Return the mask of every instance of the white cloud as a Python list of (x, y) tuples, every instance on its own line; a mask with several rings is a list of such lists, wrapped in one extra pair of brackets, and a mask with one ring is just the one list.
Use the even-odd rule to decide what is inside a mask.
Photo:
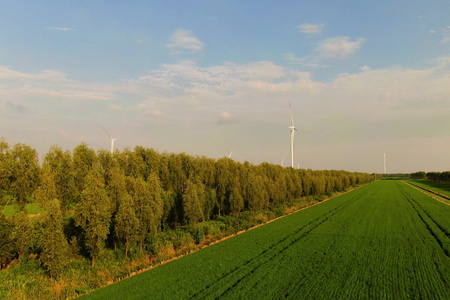
[(329, 59), (338, 58), (343, 59), (356, 52), (361, 46), (365, 42), (365, 38), (358, 38), (353, 41), (349, 37), (345, 36), (338, 36), (321, 41), (319, 45), (315, 50), (319, 57), (325, 59)]
[(314, 24), (304, 23), (302, 24), (297, 26), (298, 29), (301, 33), (311, 35), (317, 35), (321, 33), (322, 29), (325, 25), (326, 24)]
[(174, 54), (179, 54), (183, 52), (194, 53), (201, 51), (204, 47), (204, 45), (198, 38), (193, 35), (192, 31), (184, 29), (179, 29), (174, 32), (170, 38), (170, 43), (166, 46), (173, 50)]
[(364, 72), (365, 71), (369, 71), (371, 68), (369, 66), (365, 65), (363, 67), (362, 65), (359, 69)]
[[(341, 145), (351, 145), (350, 150), (363, 152), (372, 146), (386, 142), (393, 147), (406, 139), (419, 139), (447, 137), (450, 130), (448, 120), (450, 85), (450, 56), (437, 59), (429, 68), (413, 69), (398, 67), (375, 69), (364, 66), (357, 73), (343, 74), (327, 82), (314, 81), (310, 72), (300, 72), (266, 61), (245, 64), (227, 63), (203, 68), (190, 61), (163, 65), (145, 77), (106, 84), (87, 83), (70, 79), (62, 73), (49, 71), (36, 74), (18, 72), (5, 68), (0, 68), (0, 100), (0, 110), (13, 108), (5, 100), (27, 107), (27, 114), (14, 123), (14, 129), (10, 126), (12, 117), (0, 118), (0, 126), (8, 140), (18, 137), (23, 138), (20, 142), (30, 143), (26, 137), (33, 124), (47, 124), (48, 130), (64, 127), (73, 137), (81, 136), (94, 147), (105, 147), (105, 141), (99, 141), (91, 129), (100, 122), (117, 122), (117, 126), (126, 128), (131, 122), (139, 125), (131, 130), (126, 143), (130, 146), (141, 144), (169, 151), (182, 151), (215, 157), (214, 145), (233, 142), (243, 148), (239, 151), (243, 158), (253, 162), (268, 161), (279, 163), (288, 147), (289, 108), (287, 102), (291, 100), (296, 124), (301, 130), (296, 144), (300, 152), (322, 147), (324, 153), (329, 153)], [(125, 107), (122, 118), (114, 118), (114, 114), (105, 112), (105, 103), (72, 101), (75, 99), (92, 99), (99, 95), (116, 101), (107, 104), (108, 108)], [(41, 105), (41, 101), (53, 92), (64, 95), (49, 105)], [(41, 127), (34, 126), (36, 132), (33, 136), (51, 136)], [(62, 139), (69, 148), (74, 146), (68, 142), (75, 139)], [(180, 127), (188, 138), (180, 139)], [(153, 142), (146, 142), (142, 139), (150, 136)], [(44, 153), (49, 149), (42, 146), (39, 152)], [(75, 98), (66, 95), (87, 95)], [(447, 141), (442, 147), (450, 147)], [(409, 151), (406, 147), (398, 151)], [(67, 131), (60, 131), (58, 137)], [(307, 167), (317, 168), (314, 164)], [(76, 112), (72, 107), (80, 108)]]
[(45, 29), (50, 30), (66, 31), (71, 31), (75, 30), (73, 28), (65, 27), (48, 27)]
[(91, 100), (93, 101), (113, 99), (114, 95), (111, 91), (110, 87), (106, 84), (88, 83), (70, 79), (62, 72), (54, 70), (45, 70), (39, 73), (26, 73), (13, 70), (4, 66), (0, 66), (0, 96), (4, 96), (14, 100), (25, 100), (31, 98), (68, 99), (77, 100)]
[(443, 37), (441, 41), (441, 43), (450, 43), (450, 26), (446, 26), (446, 27), (441, 29)]

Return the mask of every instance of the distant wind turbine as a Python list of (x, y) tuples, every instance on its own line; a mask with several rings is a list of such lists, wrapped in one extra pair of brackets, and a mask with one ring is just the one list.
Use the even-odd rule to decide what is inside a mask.
[(291, 124), (289, 128), (290, 128), (291, 136), (291, 144), (290, 142), (291, 150), (291, 167), (294, 168), (294, 132), (298, 130), (295, 127), (293, 119), (291, 105), (289, 101), (290, 116), (291, 118)]
[(386, 154), (384, 150), (384, 174), (386, 174)]
[(227, 150), (228, 156), (228, 158), (232, 159), (231, 158), (232, 154), (232, 150), (231, 152)]
[(106, 133), (109, 137), (111, 141), (111, 154), (115, 153), (114, 152), (114, 141), (118, 139), (119, 139), (119, 137), (115, 138), (111, 138), (113, 137), (107, 132), (105, 128), (102, 127), (102, 128)]

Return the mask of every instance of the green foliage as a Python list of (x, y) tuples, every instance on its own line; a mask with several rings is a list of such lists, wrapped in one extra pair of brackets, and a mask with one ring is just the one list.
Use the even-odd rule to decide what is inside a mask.
[(92, 260), (92, 267), (95, 267), (95, 259), (100, 253), (104, 246), (106, 238), (109, 232), (111, 213), (110, 208), (110, 200), (104, 188), (103, 178), (100, 173), (97, 167), (94, 167), (88, 174), (85, 180), (85, 188), (82, 192), (81, 202), (77, 205), (75, 219), (77, 225), (82, 227), (85, 234), (86, 241), (86, 245), (90, 251), (90, 253)]
[(19, 255), (19, 260), (24, 256), (28, 254), (30, 249), (32, 245), (34, 234), (34, 227), (29, 217), (22, 211), (20, 211), (13, 216), (13, 221), (14, 227), (12, 233), (12, 238), (15, 244), (17, 251)]
[(384, 298), (401, 299), (417, 298), (428, 299), (446, 299), (450, 292), (450, 261), (446, 250), (450, 225), (450, 207), (438, 202), (398, 181), (379, 181), (329, 201), (242, 234), (129, 279), (96, 291), (85, 298), (92, 299), (119, 299), (124, 297), (137, 299), (145, 297), (182, 299), (189, 298), (266, 299), (287, 298), (326, 299), (347, 299), (351, 298), (380, 299)]
[(13, 257), (13, 253), (15, 249), (14, 246), (12, 232), (13, 234), (13, 225), (9, 220), (4, 217), (0, 217), (0, 270), (2, 269), (2, 265), (7, 262), (7, 261)]
[(63, 222), (60, 201), (57, 199), (52, 199), (47, 204), (47, 209), (43, 218), (42, 233), (39, 240), (39, 245), (41, 249), (40, 260), (50, 273), (51, 278), (60, 276), (62, 272), (63, 267), (68, 264), (68, 244), (63, 231)]
[[(323, 193), (329, 195), (373, 180), (373, 176), (363, 173), (353, 173), (342, 171), (318, 171), (288, 168), (266, 163), (256, 166), (247, 162), (241, 163), (228, 158), (218, 160), (184, 154), (162, 153), (139, 146), (110, 154), (107, 150), (94, 151), (85, 144), (81, 144), (74, 148), (72, 153), (53, 146), (45, 156), (42, 166), (38, 164), (36, 151), (26, 145), (18, 144), (10, 147), (4, 140), (0, 140), (0, 207), (7, 223), (13, 225), (5, 229), (5, 239), (14, 238), (11, 249), (5, 246), (5, 259), (23, 257), (26, 252), (31, 252), (28, 258), (41, 262), (39, 269), (46, 277), (50, 273), (61, 287), (54, 291), (58, 297), (75, 296), (75, 290), (86, 291), (134, 271), (141, 266), (149, 265), (154, 255), (161, 259), (170, 258), (221, 238), (284, 214), (288, 206), (304, 207), (325, 197)], [(30, 228), (34, 226), (36, 230), (31, 230), (26, 239), (20, 228)], [(61, 223), (58, 218), (62, 220), (64, 230), (63, 237), (70, 245), (61, 238)], [(53, 199), (60, 200), (59, 211), (53, 203)], [(90, 269), (85, 260), (89, 256), (92, 260)], [(21, 291), (25, 286), (17, 286), (11, 290)], [(27, 217), (18, 211), (24, 211), (34, 217)], [(58, 250), (69, 247), (66, 253)], [(65, 278), (71, 278), (69, 283), (64, 283)], [(16, 298), (23, 298), (19, 292)], [(17, 264), (13, 260), (12, 269)], [(96, 259), (99, 264), (94, 268)], [(54, 250), (48, 245), (55, 245)]]
[(183, 194), (183, 202), (184, 216), (188, 222), (186, 223), (195, 224), (204, 217), (203, 212), (203, 208), (205, 197), (204, 192), (202, 187), (199, 183), (195, 181), (187, 180), (185, 190)]
[(129, 243), (135, 241), (137, 231), (138, 231), (140, 224), (140, 220), (136, 217), (133, 205), (133, 200), (129, 194), (124, 194), (122, 196), (118, 211), (115, 217), (116, 226), (115, 228), (117, 237), (119, 238), (125, 239), (126, 245), (125, 256), (128, 257)]

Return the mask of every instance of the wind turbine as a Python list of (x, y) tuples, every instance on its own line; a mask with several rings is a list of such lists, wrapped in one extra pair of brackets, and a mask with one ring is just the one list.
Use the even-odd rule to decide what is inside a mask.
[(294, 159), (293, 155), (294, 149), (294, 132), (298, 130), (295, 128), (293, 119), (291, 105), (289, 101), (290, 116), (291, 118), (291, 124), (289, 128), (290, 128), (291, 136), (291, 144), (290, 142), (291, 150), (291, 167), (294, 168)]
[(113, 154), (114, 150), (114, 141), (118, 139), (119, 139), (119, 137), (115, 138), (111, 138), (113, 137), (107, 132), (105, 128), (102, 127), (102, 128), (106, 133), (109, 137), (111, 141), (111, 154)]
[(231, 158), (232, 154), (232, 150), (231, 152), (227, 150), (228, 156), (228, 158), (232, 159)]
[(386, 154), (384, 150), (384, 174), (386, 174)]

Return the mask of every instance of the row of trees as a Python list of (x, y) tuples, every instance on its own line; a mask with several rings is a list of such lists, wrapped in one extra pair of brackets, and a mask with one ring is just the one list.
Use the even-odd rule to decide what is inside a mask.
[(416, 179), (428, 179), (433, 180), (446, 182), (450, 182), (450, 171), (438, 172), (428, 172), (421, 171), (417, 172), (410, 174), (410, 177)]
[(55, 146), (51, 148), (40, 166), (36, 151), (27, 145), (17, 144), (11, 147), (3, 139), (0, 143), (0, 188), (2, 204), (14, 204), (22, 208), (28, 203), (39, 203), (44, 211), (38, 225), (33, 225), (25, 213), (15, 213), (12, 221), (0, 216), (0, 245), (2, 262), (17, 253), (19, 259), (30, 249), (33, 239), (37, 241), (38, 252), (42, 262), (52, 274), (58, 274), (64, 264), (64, 257), (74, 249), (81, 249), (81, 253), (91, 258), (93, 268), (104, 247), (115, 249), (122, 245), (127, 257), (130, 247), (138, 247), (140, 252), (145, 251), (145, 240), (159, 231), (195, 224), (201, 221), (239, 215), (243, 211), (253, 212), (291, 203), (293, 199), (330, 194), (372, 180), (374, 176), (364, 173), (352, 173), (344, 171), (317, 171), (287, 168), (267, 163), (258, 165), (236, 162), (228, 158), (214, 159), (184, 154), (160, 153), (154, 150), (137, 146), (132, 150), (116, 151), (113, 155), (105, 150), (94, 151), (85, 144), (80, 144), (71, 151), (65, 151)]

